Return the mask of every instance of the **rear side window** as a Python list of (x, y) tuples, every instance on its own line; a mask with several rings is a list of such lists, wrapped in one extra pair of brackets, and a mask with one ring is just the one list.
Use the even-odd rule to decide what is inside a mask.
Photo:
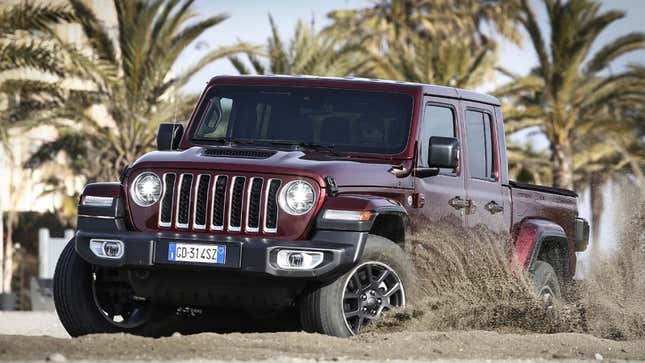
[[(421, 165), (428, 166), (427, 156), (428, 156), (429, 139), (433, 136), (452, 137), (456, 137), (455, 128), (455, 117), (452, 107), (428, 104), (425, 108), (420, 144), (421, 144), (421, 150), (420, 155)], [(441, 173), (453, 173), (454, 169), (441, 169)]]
[(489, 114), (478, 111), (468, 110), (466, 113), (466, 119), (467, 157), (468, 166), (471, 178), (488, 180), (495, 179), (495, 157), (493, 145), (492, 120)]

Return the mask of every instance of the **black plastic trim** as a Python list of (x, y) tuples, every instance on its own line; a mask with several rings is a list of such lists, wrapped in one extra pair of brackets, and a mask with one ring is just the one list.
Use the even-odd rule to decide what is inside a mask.
[(578, 198), (578, 194), (571, 190), (560, 188), (543, 186), (539, 185), (524, 183), (513, 181), (509, 181), (509, 185), (514, 188), (531, 190), (548, 193), (566, 196)]
[[(293, 278), (312, 278), (322, 281), (333, 278), (347, 271), (355, 264), (368, 236), (368, 232), (346, 231), (317, 231), (310, 240), (289, 241), (283, 240), (269, 240), (262, 238), (251, 238), (187, 234), (130, 232), (119, 228), (112, 219), (115, 228), (111, 231), (107, 229), (112, 225), (107, 223), (101, 228), (90, 231), (78, 230), (76, 236), (76, 250), (83, 259), (94, 265), (109, 267), (149, 268), (180, 268), (211, 273), (233, 269), (245, 273), (258, 273), (280, 277)], [(202, 264), (169, 262), (167, 258), (168, 242), (222, 244), (227, 246), (227, 256), (225, 265), (206, 265)], [(283, 270), (276, 267), (275, 254), (279, 248), (317, 250), (325, 250), (325, 259), (322, 265), (312, 270)], [(120, 259), (104, 259), (96, 256), (88, 249), (91, 238), (121, 240), (125, 246), (124, 256)], [(90, 227), (89, 223), (84, 223), (83, 227)]]
[[(569, 264), (568, 241), (565, 234), (560, 234), (546, 233), (541, 231), (537, 236), (536, 241), (530, 261), (528, 267), (528, 272), (533, 272), (535, 268), (535, 263), (538, 259), (539, 255), (542, 250), (543, 246), (546, 241), (551, 241), (555, 242), (562, 248), (566, 255), (566, 259), (564, 262), (565, 268), (563, 272), (565, 278), (569, 278), (570, 273)], [(554, 265), (553, 267), (557, 269)]]
[(575, 225), (575, 252), (583, 252), (587, 249), (589, 242), (589, 238), (590, 228), (588, 222), (582, 218), (576, 218)]
[(123, 232), (127, 231), (126, 222), (124, 218), (96, 217), (79, 215), (77, 221), (77, 228), (80, 230), (91, 230), (97, 232)]
[(123, 198), (115, 198), (110, 206), (103, 207), (93, 206), (87, 206), (82, 204), (82, 197), (80, 203), (78, 207), (78, 215), (81, 216), (104, 217), (117, 218), (125, 218), (125, 203)]
[(184, 128), (182, 124), (176, 123), (161, 123), (159, 127), (157, 135), (157, 146), (158, 150), (162, 151), (166, 151), (177, 150), (178, 148), (184, 132)]

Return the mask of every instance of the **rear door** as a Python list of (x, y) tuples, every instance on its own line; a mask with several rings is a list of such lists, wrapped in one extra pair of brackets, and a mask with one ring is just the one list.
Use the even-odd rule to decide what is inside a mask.
[(499, 176), (500, 154), (497, 141), (497, 130), (494, 110), (492, 106), (462, 100), (465, 138), (465, 156), (464, 160), (466, 164), (466, 191), (467, 197), (471, 204), (466, 216), (466, 224), (470, 227), (482, 224), (495, 232), (502, 232), (507, 231), (504, 216), (505, 212), (504, 192)]
[[(459, 225), (465, 225), (464, 209), (455, 208), (450, 206), (452, 201), (459, 199), (466, 199), (464, 177), (461, 166), (455, 169), (442, 169), (438, 175), (425, 178), (415, 178), (415, 189), (421, 198), (426, 200), (422, 208), (416, 209), (416, 213), (420, 218), (420, 222), (446, 220)], [(428, 167), (427, 161), (429, 140), (431, 136), (457, 137), (462, 145), (458, 109), (459, 103), (455, 100), (433, 97), (425, 97), (423, 115), (417, 142), (419, 146), (417, 163), (419, 167)], [(463, 154), (463, 145), (459, 153)]]

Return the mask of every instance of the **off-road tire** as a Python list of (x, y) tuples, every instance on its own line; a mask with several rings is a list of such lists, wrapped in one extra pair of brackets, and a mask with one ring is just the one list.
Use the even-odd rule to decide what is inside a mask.
[(536, 290), (541, 297), (543, 293), (547, 288), (552, 292), (553, 298), (559, 299), (561, 296), (561, 289), (559, 280), (557, 275), (555, 271), (551, 265), (547, 262), (543, 261), (536, 261), (533, 269), (532, 276), (533, 283)]
[(75, 251), (75, 241), (73, 238), (66, 246), (60, 256), (56, 266), (53, 283), (54, 300), (56, 311), (63, 326), (72, 337), (76, 337), (89, 334), (126, 332), (133, 334), (149, 336), (158, 336), (172, 334), (172, 332), (165, 332), (162, 327), (161, 310), (155, 311), (151, 316), (150, 322), (138, 327), (130, 329), (123, 328), (110, 323), (101, 313), (96, 305), (93, 295), (91, 276), (92, 266), (82, 259)]
[[(329, 284), (306, 292), (300, 299), (299, 309), (302, 328), (306, 331), (341, 337), (347, 337), (355, 335), (348, 327), (344, 317), (342, 296), (348, 280), (355, 269), (354, 268)], [(361, 258), (356, 266), (369, 262), (378, 262), (389, 266), (398, 276), (403, 286), (406, 303), (410, 302), (410, 297), (415, 295), (416, 277), (412, 263), (406, 253), (396, 244), (390, 240), (376, 235), (369, 235)]]

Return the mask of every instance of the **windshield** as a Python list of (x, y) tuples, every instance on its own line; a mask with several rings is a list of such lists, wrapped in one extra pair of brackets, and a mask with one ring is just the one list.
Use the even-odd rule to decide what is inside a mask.
[(321, 150), (387, 154), (399, 154), (406, 148), (412, 114), (413, 100), (412, 96), (396, 93), (373, 92), (319, 88), (247, 86), (217, 86), (210, 90), (197, 115), (198, 127), (191, 138), (197, 143), (212, 143), (225, 141), (272, 145), (276, 147), (292, 144), (296, 145), (317, 147)]

